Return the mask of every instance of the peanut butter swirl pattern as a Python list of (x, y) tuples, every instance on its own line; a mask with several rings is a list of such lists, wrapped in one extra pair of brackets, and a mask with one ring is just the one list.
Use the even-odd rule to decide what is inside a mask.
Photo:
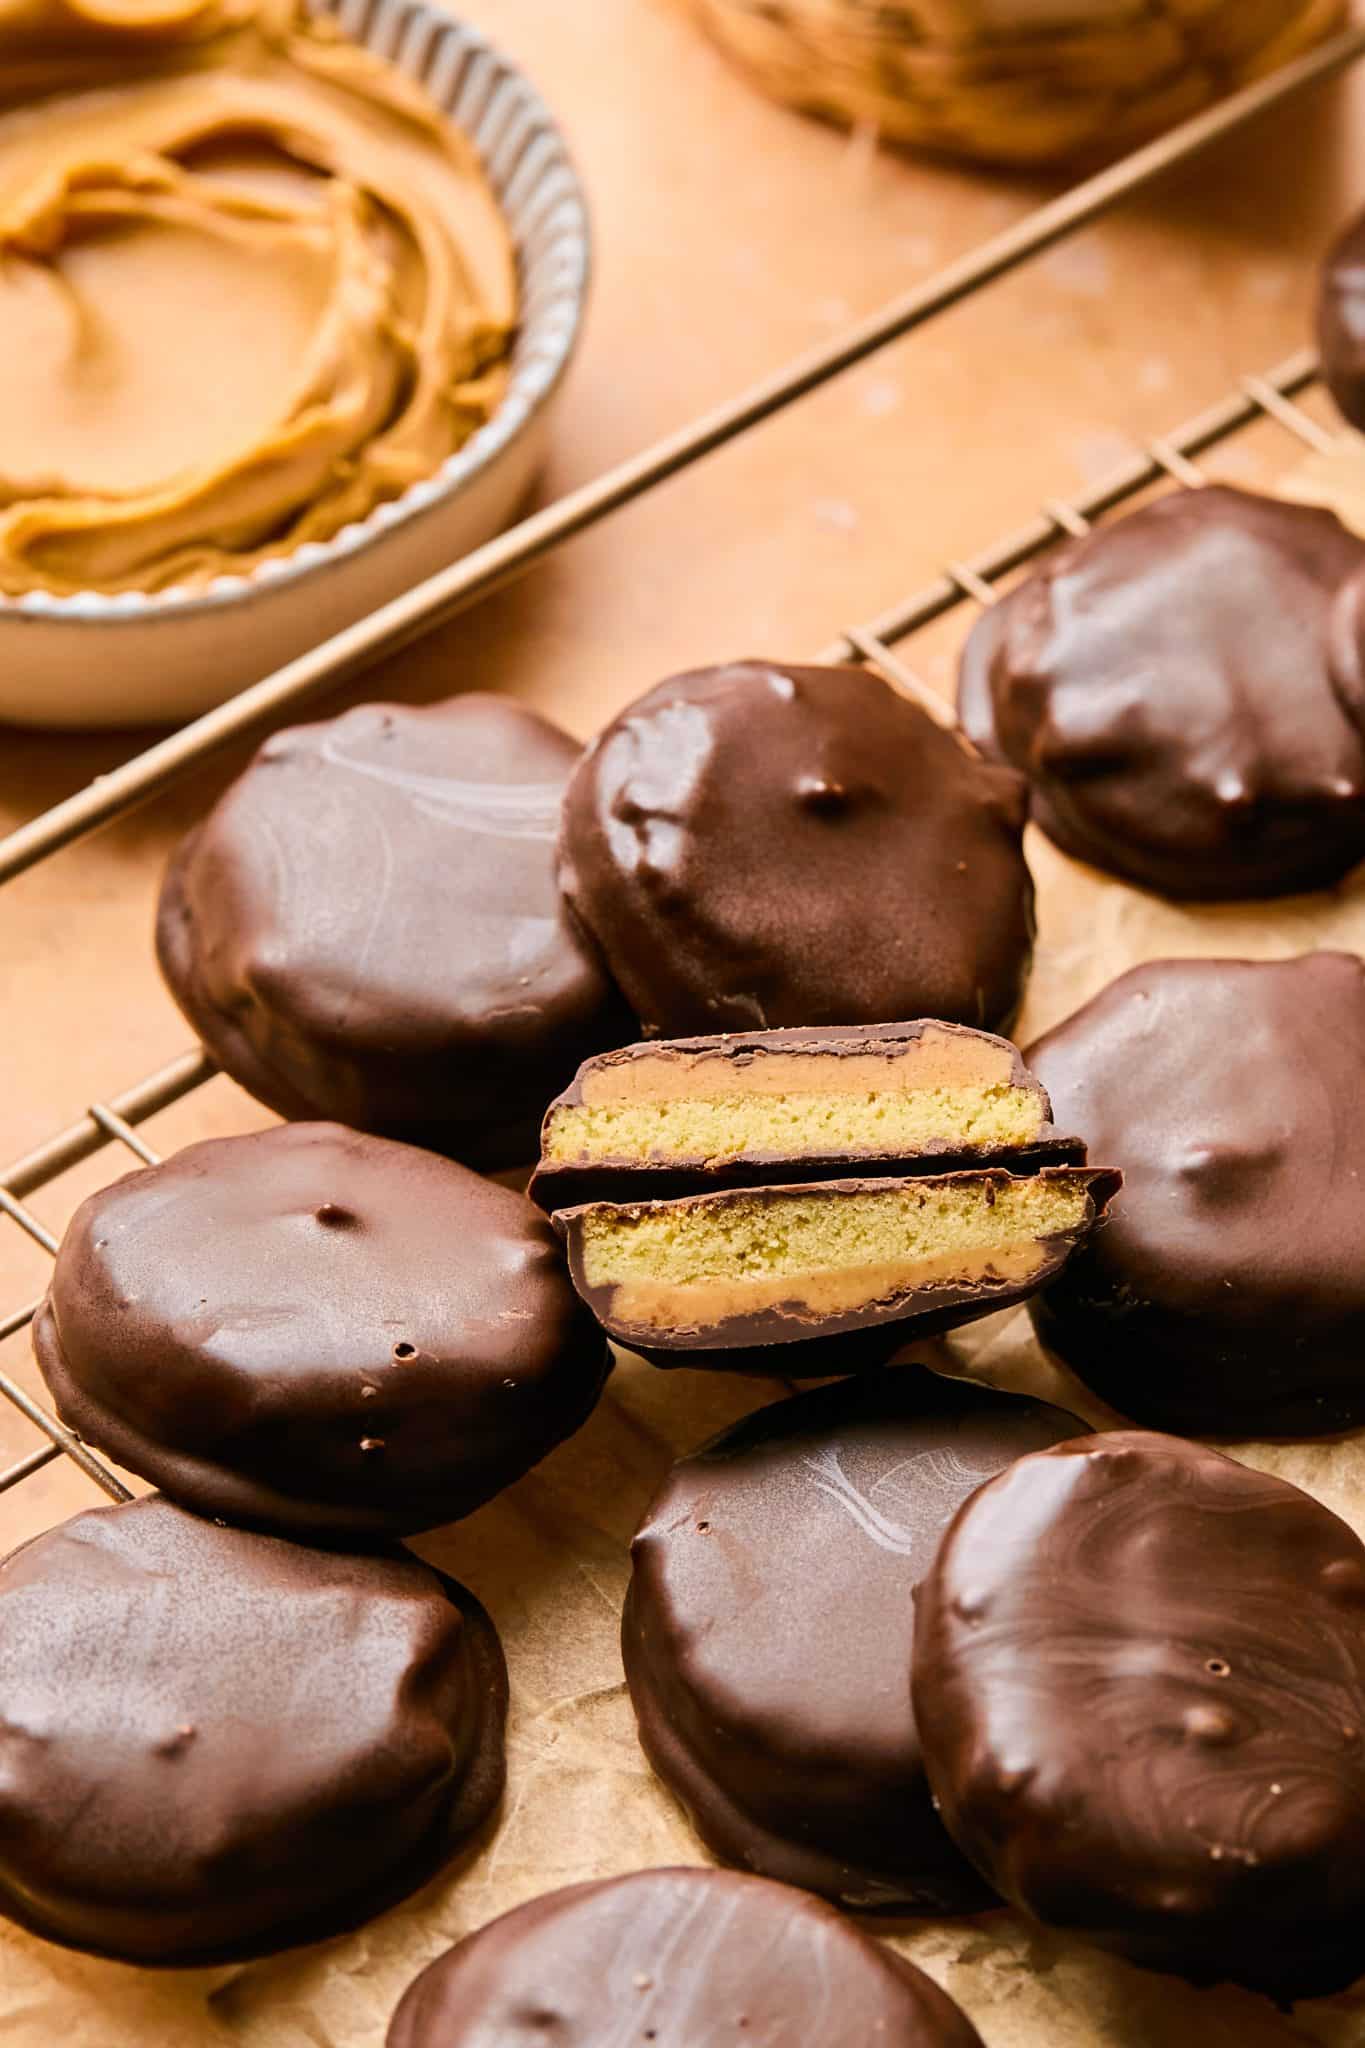
[(150, 590), (205, 583), (334, 535), (437, 471), (491, 415), (503, 392), (517, 300), (513, 250), (470, 146), (411, 79), (284, 0), (227, 0), (219, 7), (139, 0), (115, 7), (0, 0), (0, 318), (9, 346), (0, 406), (0, 593)]

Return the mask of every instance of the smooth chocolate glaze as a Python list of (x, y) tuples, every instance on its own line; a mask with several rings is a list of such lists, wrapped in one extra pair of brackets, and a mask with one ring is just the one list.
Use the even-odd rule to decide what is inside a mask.
[(1344, 1523), (1297, 1488), (1176, 1438), (1123, 1431), (1033, 1453), (988, 1484), (961, 1509), (917, 1595), (913, 1697), (933, 1787), (949, 1830), (991, 1883), (1024, 1911), (1145, 1965), (1208, 1984), (1227, 1978), (1285, 2001), (1339, 1992), (1365, 1970), (1365, 1548)]
[(1039, 1131), (1029, 1143), (993, 1147), (946, 1140), (922, 1147), (918, 1152), (847, 1150), (794, 1156), (773, 1150), (681, 1163), (659, 1152), (650, 1157), (561, 1161), (542, 1155), (528, 1187), (529, 1197), (547, 1211), (585, 1203), (669, 1199), (716, 1189), (834, 1178), (856, 1172), (860, 1177), (928, 1175), (989, 1162), (1024, 1173), (1046, 1165), (1085, 1164), (1085, 1145), (1056, 1130), (1045, 1094), (1014, 1046), (1001, 1038), (935, 1019), (862, 1025), (841, 1031), (828, 1026), (731, 1033), (632, 1044), (584, 1062), (571, 1084), (546, 1110), (545, 1130), (558, 1108), (580, 1106), (595, 1079), (645, 1061), (671, 1060), (692, 1069), (714, 1063), (740, 1075), (771, 1058), (788, 1053), (826, 1056), (845, 1065), (883, 1056), (889, 1063), (927, 1033), (947, 1034), (969, 1045), (977, 1041), (1009, 1059), (1008, 1085), (1035, 1098)]
[[(1119, 1174), (1106, 1168), (1046, 1167), (1035, 1177), (1079, 1184), (1086, 1196), (1086, 1213), (1078, 1226), (1035, 1239), (1038, 1261), (1024, 1278), (1001, 1275), (980, 1252), (981, 1273), (969, 1279), (929, 1281), (884, 1292), (870, 1285), (858, 1305), (825, 1312), (809, 1308), (796, 1296), (768, 1307), (724, 1316), (706, 1325), (691, 1322), (656, 1328), (629, 1320), (620, 1308), (616, 1286), (592, 1281), (585, 1270), (584, 1230), (590, 1207), (557, 1210), (553, 1225), (565, 1242), (572, 1283), (612, 1341), (653, 1363), (801, 1378), (829, 1375), (831, 1349), (851, 1339), (860, 1364), (881, 1365), (899, 1346), (966, 1325), (1025, 1300), (1063, 1270), (1069, 1258), (1099, 1222), (1122, 1182)], [(848, 1179), (751, 1190), (752, 1199), (775, 1205), (784, 1195), (799, 1194), (827, 1200), (930, 1181), (927, 1175), (904, 1180)], [(945, 1177), (979, 1183), (987, 1201), (1012, 1178), (1001, 1169), (984, 1169), (976, 1173)], [(682, 1197), (676, 1204), (619, 1204), (622, 1214), (669, 1206), (681, 1211), (712, 1198)]]
[(494, 1810), (503, 1788), (507, 1673), (493, 1626), (472, 1596), (401, 1550), (366, 1557), (318, 1550), (202, 1520), (156, 1496), (80, 1515), (15, 1552), (0, 1568), (0, 1708), (5, 1764), (0, 1793), (0, 1912), (51, 1941), (142, 1965), (179, 1966), (249, 1958), (348, 1930), (419, 1887)]
[(1020, 847), (1026, 796), (1014, 774), (978, 762), (961, 741), (867, 670), (746, 663), (688, 673), (660, 684), (620, 714), (587, 751), (568, 784), (560, 845), (560, 880), (574, 911), (594, 936), (649, 1036), (934, 1017), (990, 1027), (1005, 1025), (1017, 1007), (1033, 941), (1032, 886)]
[(658, 1369), (714, 1371), (784, 1383), (877, 1371), (911, 1350), (918, 1331), (909, 1336), (894, 1323), (806, 1338), (797, 1345), (784, 1345), (775, 1352), (772, 1342), (728, 1345), (722, 1349), (676, 1347), (662, 1348), (643, 1341), (619, 1346)]
[(1259, 897), (1333, 885), (1365, 855), (1365, 545), (1329, 513), (1221, 487), (1172, 494), (1057, 550), (980, 619), (965, 650), (958, 698), (963, 727), (988, 757), (1008, 761), (1030, 778), (1036, 822), (1065, 852), (1174, 898)]
[(134, 1172), (90, 1197), (75, 1214), (59, 1252), (50, 1293), (33, 1325), (36, 1355), (62, 1416), (81, 1436), (192, 1509), (235, 1521), (322, 1536), (412, 1532), (467, 1515), (526, 1471), (588, 1417), (606, 1380), (607, 1346), (573, 1292), (552, 1229), (527, 1199), (434, 1155), (331, 1125), (297, 1124), (191, 1146), (157, 1168)]
[(438, 1959), (409, 1987), (390, 2028), (387, 2048), (492, 2048), (613, 2048), (656, 2043), (658, 2048), (895, 2048), (983, 2048), (979, 2036), (954, 2003), (923, 1973), (864, 1935), (828, 1907), (786, 1887), (731, 1873), (693, 1869), (653, 1869), (553, 1892), (505, 1914)]
[(1107, 1402), (1144, 1425), (1206, 1435), (1320, 1435), (1365, 1423), (1365, 1127), (1359, 1110), (1365, 1063), (1365, 967), (1353, 954), (1317, 953), (1286, 961), (1178, 960), (1150, 963), (1128, 972), (1032, 1049), (1029, 1058), (1051, 1095), (1058, 1116), (1124, 1172), (1124, 1188), (1109, 1217), (1032, 1307), (1042, 1342)]
[(1324, 263), (1320, 284), (1317, 319), (1318, 340), (1324, 378), (1343, 416), (1354, 428), (1365, 429), (1365, 213), (1358, 214), (1331, 249)]
[(654, 1768), (688, 1808), (704, 1841), (723, 1861), (813, 1890), (850, 1909), (956, 1913), (996, 1902), (950, 1839), (933, 1807), (909, 1696), (913, 1587), (932, 1561), (943, 1531), (967, 1495), (1019, 1456), (1077, 1435), (1084, 1425), (1062, 1411), (906, 1366), (831, 1386), (764, 1408), (673, 1467), (636, 1537), (623, 1625), (623, 1654), (643, 1747)]
[(570, 737), (517, 704), (474, 693), (426, 709), (378, 704), (274, 735), (172, 859), (162, 894), (156, 940), (167, 985), (215, 1060), (256, 1097), (287, 1118), (331, 1117), (359, 1128), (433, 1147), (477, 1166), (505, 1167), (534, 1159), (543, 1109), (587, 1055), (637, 1035), (593, 948), (568, 918), (555, 886), (553, 850), (563, 789), (580, 750)]

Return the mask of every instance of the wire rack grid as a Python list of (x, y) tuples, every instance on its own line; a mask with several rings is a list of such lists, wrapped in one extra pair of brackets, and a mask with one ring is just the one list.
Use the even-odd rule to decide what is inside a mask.
[[(1068, 193), (834, 343), (527, 521), (392, 606), (149, 750), (0, 843), (0, 884), (132, 809), (229, 742), (271, 724), (309, 697), (499, 586), (590, 525), (1079, 228), (1168, 170), (1301, 90), (1365, 56), (1365, 28), (1356, 28)], [(1190, 489), (1206, 483), (1196, 459), (1259, 423), (1272, 422), (1302, 447), (1323, 452), (1335, 437), (1296, 401), (1318, 381), (1318, 360), (1306, 350), (1262, 374), (1248, 375), (1224, 399), (1143, 446), (1098, 484), (1079, 495), (1044, 499), (1035, 518), (966, 559), (948, 562), (930, 583), (865, 622), (842, 630), (817, 658), (871, 665), (943, 723), (953, 723), (951, 709), (900, 650), (903, 644), (960, 609), (990, 606), (1002, 580), (1155, 486)], [(25, 1199), (83, 1161), (106, 1151), (145, 1166), (160, 1162), (137, 1128), (213, 1078), (215, 1065), (196, 1047), (106, 1102), (93, 1103), (78, 1120), (0, 1172), (0, 1215), (55, 1258), (58, 1240)], [(121, 1478), (9, 1374), (0, 1371), (0, 1393), (43, 1439), (0, 1474), (0, 1496), (63, 1456), (112, 1501), (130, 1497)], [(36, 1299), (0, 1315), (0, 1344), (27, 1328), (41, 1305)]]

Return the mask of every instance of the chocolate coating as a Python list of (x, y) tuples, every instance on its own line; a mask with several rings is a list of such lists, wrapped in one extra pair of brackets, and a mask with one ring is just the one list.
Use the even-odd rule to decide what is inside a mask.
[(958, 701), (964, 729), (988, 756), (1007, 760), (1030, 778), (1035, 819), (1064, 852), (1172, 897), (1202, 899), (1266, 896), (1333, 885), (1365, 855), (1365, 682), (1361, 655), (1365, 546), (1328, 512), (1217, 487), (1174, 494), (1060, 548), (979, 620), (964, 653)]
[(575, 912), (597, 941), (648, 1036), (933, 1017), (986, 1026), (1004, 1025), (1017, 1007), (1032, 944), (1032, 886), (1020, 847), (1025, 795), (1013, 775), (978, 762), (957, 738), (867, 670), (749, 663), (687, 673), (658, 685), (620, 715), (586, 752), (568, 784), (560, 844), (560, 882)]
[(660, 1370), (722, 1371), (728, 1374), (784, 1382), (837, 1377), (876, 1371), (912, 1348), (912, 1337), (892, 1323), (808, 1338), (797, 1345), (784, 1345), (775, 1352), (772, 1342), (729, 1345), (722, 1349), (660, 1347), (643, 1341), (621, 1346)]
[(760, 1879), (698, 1869), (656, 1869), (571, 1887), (531, 1901), (496, 1920), (437, 1960), (408, 1988), (388, 2034), (388, 2048), (495, 2048), (619, 2048), (638, 2042), (672, 2048), (902, 2048), (983, 2048), (975, 2029), (933, 1981), (815, 1900)]
[(1355, 218), (1330, 250), (1322, 270), (1317, 313), (1318, 342), (1325, 380), (1344, 418), (1357, 429), (1365, 429), (1365, 212)]
[(1227, 1978), (1286, 2000), (1338, 1992), (1365, 1969), (1365, 1548), (1346, 1525), (1299, 1489), (1176, 1438), (1128, 1432), (1086, 1439), (1029, 1455), (983, 1488), (962, 1508), (918, 1594), (913, 1695), (933, 1786), (952, 1834), (1004, 1896), (1047, 1924), (1073, 1930), (1135, 1962), (1209, 1984)]
[(428, 1146), (484, 1167), (511, 1166), (533, 1158), (542, 1111), (585, 1057), (636, 1033), (594, 950), (567, 916), (554, 881), (553, 850), (562, 792), (580, 749), (567, 735), (513, 702), (474, 693), (426, 709), (377, 704), (272, 736), (170, 863), (159, 910), (156, 945), (169, 988), (214, 1059), (255, 1096), (287, 1118), (323, 1117)]
[(189, 1965), (252, 1957), (350, 1929), (423, 1884), (494, 1809), (502, 1791), (507, 1679), (494, 1627), (470, 1594), (400, 1550), (372, 1557), (332, 1553), (216, 1525), (155, 1496), (81, 1515), (20, 1549), (0, 1566), (0, 1725), (5, 1730), (0, 1802), (0, 1912), (51, 1941), (143, 1965)]
[(1358, 1105), (1365, 1066), (1365, 967), (1354, 955), (1320, 953), (1275, 963), (1191, 959), (1150, 963), (1123, 976), (1033, 1048), (1030, 1058), (1063, 1120), (1124, 1172), (1124, 1188), (1107, 1221), (1032, 1307), (1043, 1342), (1108, 1403), (1142, 1424), (1198, 1435), (1316, 1435), (1365, 1422), (1365, 1134)]
[(326, 1536), (412, 1532), (466, 1515), (520, 1476), (588, 1417), (607, 1376), (607, 1346), (573, 1293), (552, 1229), (525, 1198), (434, 1155), (330, 1125), (297, 1124), (191, 1146), (157, 1168), (134, 1172), (90, 1197), (75, 1214), (59, 1253), (50, 1293), (34, 1323), (35, 1352), (62, 1417), (83, 1437), (193, 1510), (236, 1521)]
[(724, 1861), (816, 1891), (849, 1908), (959, 1912), (987, 1906), (994, 1898), (949, 1839), (933, 1807), (907, 1686), (913, 1624), (911, 1589), (931, 1563), (946, 1525), (969, 1493), (1020, 1455), (1078, 1435), (1083, 1425), (1057, 1409), (945, 1379), (910, 1365), (820, 1389), (761, 1410), (673, 1467), (636, 1536), (623, 1627), (623, 1654), (643, 1747), (656, 1771), (687, 1806), (705, 1843)]

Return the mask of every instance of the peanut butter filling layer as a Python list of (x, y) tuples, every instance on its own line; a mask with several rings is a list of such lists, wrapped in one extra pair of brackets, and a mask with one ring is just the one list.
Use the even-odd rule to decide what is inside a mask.
[(196, 587), (335, 534), (438, 470), (490, 416), (503, 392), (517, 302), (514, 256), (499, 212), (470, 147), (413, 81), (285, 0), (101, 0), (75, 8), (47, 0), (0, 0), (0, 328), (8, 341), (0, 404), (0, 591), (8, 595)]
[(607, 1160), (708, 1165), (750, 1155), (797, 1159), (835, 1155), (911, 1155), (938, 1148), (994, 1150), (1033, 1143), (1047, 1126), (1047, 1101), (1036, 1085), (1020, 1085), (1017, 1056), (1002, 1040), (928, 1027), (922, 1035), (876, 1049), (756, 1049), (728, 1056), (723, 1049), (670, 1049), (653, 1054), (609, 1055), (582, 1070), (577, 1100), (553, 1106), (542, 1138), (543, 1164), (563, 1165)]
[(996, 1173), (850, 1187), (845, 1185), (724, 1193), (677, 1202), (618, 1207), (601, 1203), (571, 1214), (583, 1287), (609, 1300), (609, 1327), (620, 1324), (644, 1331), (700, 1329), (781, 1307), (817, 1318), (847, 1314), (874, 1303), (936, 1287), (1024, 1287), (1052, 1261), (1051, 1241), (1083, 1231), (1095, 1215), (1088, 1175), (1063, 1171), (1018, 1180)]

